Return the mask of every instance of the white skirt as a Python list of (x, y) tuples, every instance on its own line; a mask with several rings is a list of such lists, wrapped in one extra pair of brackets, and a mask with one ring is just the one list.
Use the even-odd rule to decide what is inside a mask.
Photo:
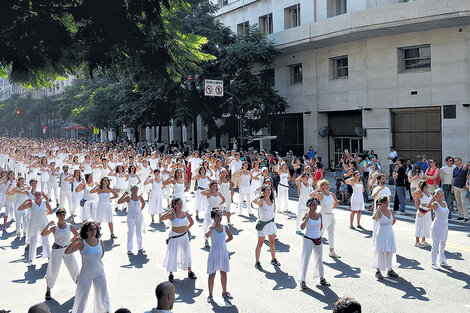
[(113, 214), (112, 209), (111, 202), (98, 202), (97, 208), (96, 211), (95, 222), (98, 223), (111, 223)]
[(229, 260), (229, 255), (227, 250), (222, 248), (223, 247), (212, 247), (210, 251), (208, 256), (207, 269), (207, 274), (212, 274), (219, 270), (224, 272), (228, 272), (230, 271)]
[(258, 233), (258, 237), (263, 237), (276, 234), (277, 229), (276, 226), (275, 222), (271, 222), (264, 226), (264, 228), (260, 231), (256, 232)]
[(396, 266), (397, 262), (396, 257), (396, 253), (392, 252), (384, 252), (376, 250), (374, 252), (373, 264), (372, 267), (380, 269), (381, 271), (385, 271), (386, 269), (391, 270), (393, 266), (394, 267)]
[[(163, 267), (167, 269), (168, 272), (176, 272), (178, 268), (183, 270), (187, 270), (191, 265), (191, 253), (189, 239), (189, 235), (188, 233), (183, 236), (169, 240), (166, 255), (163, 263)], [(177, 236), (181, 234), (171, 231), (170, 232), (169, 237)]]
[(415, 237), (422, 238), (430, 238), (431, 236), (431, 227), (432, 223), (431, 212), (426, 213), (423, 217), (421, 217), (419, 215), (417, 211), (415, 219)]
[(353, 192), (352, 196), (351, 197), (351, 210), (354, 211), (360, 211), (364, 210), (364, 201), (363, 194), (361, 193)]

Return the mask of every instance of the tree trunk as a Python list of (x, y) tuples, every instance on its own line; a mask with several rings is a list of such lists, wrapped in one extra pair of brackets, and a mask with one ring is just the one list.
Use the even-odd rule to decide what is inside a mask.
[(215, 131), (216, 139), (216, 148), (219, 149), (221, 148), (221, 132), (220, 128), (217, 127)]
[(134, 129), (134, 135), (135, 143), (138, 143), (139, 141), (139, 137), (138, 126), (135, 126)]

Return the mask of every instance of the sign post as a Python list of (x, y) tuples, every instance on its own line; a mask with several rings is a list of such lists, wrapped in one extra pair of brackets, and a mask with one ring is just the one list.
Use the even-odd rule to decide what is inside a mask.
[(204, 95), (207, 96), (214, 96), (223, 97), (224, 95), (224, 91), (223, 80), (207, 80), (207, 78), (204, 82)]

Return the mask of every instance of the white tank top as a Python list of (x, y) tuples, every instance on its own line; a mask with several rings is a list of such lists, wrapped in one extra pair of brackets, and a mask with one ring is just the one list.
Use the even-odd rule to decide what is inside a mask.
[(209, 185), (209, 181), (208, 178), (200, 178), (198, 181), (198, 187), (203, 189), (207, 189)]
[(158, 182), (157, 182), (154, 180), (152, 184), (152, 192), (154, 192), (161, 193), (162, 189), (162, 181)]
[(307, 223), (306, 227), (306, 231), (305, 236), (310, 237), (308, 238), (316, 239), (321, 237), (321, 229), (320, 231), (321, 225), (321, 218), (317, 219), (319, 220), (314, 220), (310, 218), (309, 217)]
[(106, 193), (100, 193), (98, 194), (99, 202), (110, 203), (110, 193), (108, 192)]
[(210, 212), (213, 208), (219, 208), (221, 200), (220, 196), (219, 195), (215, 196), (211, 195), (210, 196), (207, 201), (208, 205), (207, 207)]
[(334, 199), (331, 192), (330, 192), (328, 196), (323, 193), (323, 197), (321, 201), (321, 213), (329, 214), (333, 213)]
[(133, 176), (129, 176), (128, 183), (128, 188), (130, 189), (133, 185), (137, 185), (137, 180), (138, 182), (137, 176), (131, 177)]
[(220, 191), (223, 195), (231, 193), (230, 192), (230, 184), (227, 180), (227, 182), (222, 182), (219, 184), (220, 190)]
[(224, 251), (226, 251), (226, 244), (225, 227), (223, 224), (223, 228), (221, 233), (217, 232), (214, 228), (211, 235), (211, 244), (212, 248), (220, 248)]
[(55, 226), (54, 236), (55, 240), (55, 243), (62, 246), (66, 246), (71, 243), (70, 242), (71, 232), (69, 223), (66, 223), (66, 227), (64, 229), (60, 229), (58, 225)]
[(83, 199), (91, 201), (98, 199), (98, 195), (95, 193), (90, 193), (90, 191), (95, 187), (90, 187), (87, 183), (84, 188), (84, 190)]
[(173, 221), (171, 221), (172, 227), (179, 227), (186, 226), (190, 223), (189, 222), (187, 218), (186, 213), (183, 218), (177, 218), (175, 213)]
[(260, 220), (265, 222), (269, 221), (274, 218), (275, 213), (274, 212), (274, 202), (270, 205), (267, 204), (263, 198), (263, 204), (259, 209), (259, 218)]
[[(19, 206), (20, 205), (25, 201), (28, 199), (28, 195), (27, 195), (20, 193), (16, 193), (16, 202)], [(17, 192), (20, 191), (26, 191), (27, 188), (25, 187), (21, 187), (23, 188), (17, 188)]]
[(300, 184), (300, 198), (304, 199), (304, 201), (307, 197), (307, 200), (310, 194), (311, 194), (313, 190), (312, 185), (308, 183), (307, 187), (302, 181)]
[(80, 252), (82, 257), (82, 266), (81, 271), (87, 272), (91, 272), (96, 273), (104, 271), (102, 260), (101, 260), (103, 252), (100, 239), (97, 239), (97, 246), (91, 246), (85, 241), (87, 240), (82, 240), (84, 247), (84, 249)]
[(427, 211), (426, 205), (428, 204), (432, 197), (431, 195), (429, 196), (427, 196), (423, 191), (422, 193), (422, 197), (420, 199), (420, 207), (426, 209)]
[[(76, 192), (76, 190), (81, 183), (81, 181), (78, 181), (78, 183), (74, 177), (73, 184), (73, 192)], [(83, 193), (83, 190), (82, 191)]]
[(279, 184), (285, 186), (283, 187), (287, 187), (289, 186), (288, 179), (288, 174), (283, 172), (281, 172), (280, 175), (280, 180)]
[(174, 186), (174, 194), (177, 195), (184, 195), (185, 184), (183, 183), (175, 183)]
[(127, 212), (128, 217), (133, 217), (138, 216), (142, 214), (141, 209), (141, 204), (140, 200), (135, 201), (131, 199), (130, 200), (128, 204), (128, 214)]

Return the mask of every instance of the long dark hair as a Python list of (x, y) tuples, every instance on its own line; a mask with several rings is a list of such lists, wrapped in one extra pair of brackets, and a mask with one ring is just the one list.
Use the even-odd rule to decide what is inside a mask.
[(92, 224), (95, 225), (96, 229), (96, 234), (95, 238), (100, 238), (101, 234), (100, 231), (95, 222), (89, 221), (82, 225), (82, 226), (80, 229), (80, 230), (79, 234), (82, 239), (86, 239), (88, 238), (87, 231), (88, 233), (88, 229)]
[[(261, 192), (263, 192), (267, 189), (269, 188), (271, 191), (270, 198), (269, 196), (270, 201), (273, 201), (274, 199), (274, 193), (273, 188), (269, 185), (266, 184), (261, 187)], [(264, 199), (264, 196), (263, 197)]]
[(412, 176), (416, 176), (420, 171), (421, 173), (421, 170), (420, 165), (416, 164), (413, 167), (411, 172)]
[(99, 187), (102, 191), (103, 187), (103, 183), (104, 179), (107, 179), (108, 181), (108, 188), (111, 189), (111, 184), (109, 183), (111, 183), (109, 178), (108, 177), (103, 177), (100, 181), (100, 183)]

